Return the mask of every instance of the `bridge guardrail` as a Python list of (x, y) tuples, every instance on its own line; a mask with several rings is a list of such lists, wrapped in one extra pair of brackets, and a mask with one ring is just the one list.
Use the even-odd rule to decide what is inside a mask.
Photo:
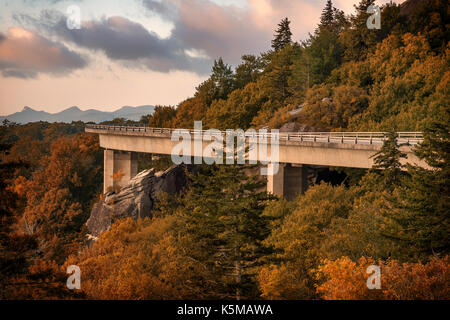
[[(278, 133), (278, 137), (282, 141), (315, 142), (358, 144), (378, 145), (382, 145), (387, 137), (388, 132), (295, 132), (291, 133)], [(85, 127), (89, 129), (122, 132), (138, 132), (151, 133), (166, 134), (170, 136), (175, 132), (179, 133), (188, 131), (191, 134), (212, 135), (206, 130), (182, 129), (127, 126), (103, 125), (89, 124)], [(423, 141), (423, 134), (420, 132), (398, 132), (398, 140), (399, 144), (416, 145)], [(269, 139), (275, 134), (270, 132), (262, 133), (256, 131), (253, 133), (245, 133), (246, 138), (265, 138)], [(221, 131), (222, 135), (226, 136), (226, 131)]]

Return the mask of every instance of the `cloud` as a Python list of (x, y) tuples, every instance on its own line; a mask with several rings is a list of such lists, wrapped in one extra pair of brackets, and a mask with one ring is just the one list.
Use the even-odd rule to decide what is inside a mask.
[(9, 28), (7, 34), (0, 34), (0, 71), (4, 77), (35, 78), (40, 73), (48, 73), (56, 75), (61, 75), (69, 73), (76, 69), (84, 68), (87, 64), (86, 60), (80, 55), (70, 50), (62, 44), (54, 42), (37, 34), (38, 33), (18, 27), (16, 28)]
[(245, 6), (221, 5), (211, 0), (143, 0), (142, 3), (148, 12), (158, 15), (174, 26), (169, 37), (162, 38), (142, 25), (122, 16), (113, 16), (83, 22), (81, 30), (69, 30), (66, 25), (66, 18), (63, 13), (52, 10), (43, 10), (39, 19), (26, 16), (17, 16), (17, 21), (30, 23), (37, 28), (83, 48), (103, 52), (110, 60), (117, 61), (126, 67), (135, 68), (143, 67), (147, 69), (160, 72), (178, 71), (192, 71), (202, 75), (209, 73), (214, 58), (223, 57), (226, 62), (236, 65), (243, 54), (257, 54), (269, 50), (274, 31), (282, 18), (287, 17), (291, 19), (294, 41), (305, 40), (318, 23), (325, 1), (309, 0), (298, 1), (286, 0), (247, 0)]
[(81, 29), (68, 29), (65, 16), (61, 13), (56, 11), (43, 11), (39, 20), (28, 16), (18, 16), (16, 20), (29, 22), (39, 29), (58, 37), (62, 40), (75, 44), (80, 47), (102, 52), (110, 59), (119, 62), (128, 67), (135, 68), (144, 66), (150, 70), (161, 72), (178, 71), (193, 71), (203, 75), (210, 71), (211, 59), (199, 56), (192, 56), (187, 49), (175, 37), (165, 38), (159, 37), (156, 33), (149, 31), (140, 24), (123, 17), (117, 16), (82, 22)]
[(165, 17), (170, 17), (170, 21), (171, 20), (176, 16), (177, 8), (173, 3), (165, 1), (162, 2), (154, 0), (144, 0), (143, 3), (146, 8), (152, 12), (155, 13), (159, 14)]
[(234, 64), (238, 63), (242, 55), (250, 53), (257, 54), (268, 49), (270, 43), (271, 33), (252, 22), (251, 16), (252, 12), (244, 8), (233, 6), (221, 6), (211, 1), (205, 0), (183, 0), (181, 1), (172, 1), (177, 7), (177, 16), (174, 22), (174, 26), (171, 37), (182, 43), (184, 47), (194, 49), (205, 52), (209, 57), (214, 58), (223, 57), (226, 61)]
[(304, 0), (300, 1), (284, 0), (248, 0), (253, 9), (253, 13), (251, 16), (253, 23), (270, 30), (273, 32), (280, 20), (287, 16), (291, 21), (291, 27), (295, 41), (306, 40), (308, 33), (314, 31), (314, 30), (319, 22), (321, 13), (324, 6), (325, 6), (326, 0)]
[(320, 3), (316, 0), (299, 1), (285, 0), (248, 0), (246, 6), (220, 5), (210, 0), (167, 0), (160, 2), (153, 0), (148, 0), (143, 3), (151, 11), (158, 12), (161, 16), (174, 24), (171, 37), (175, 39), (185, 47), (206, 53), (210, 58), (223, 57), (226, 61), (234, 64), (238, 63), (243, 54), (258, 54), (268, 50), (277, 24), (285, 17), (291, 18), (294, 35), (294, 40), (302, 40), (306, 38), (309, 32), (314, 30), (314, 26), (318, 22), (322, 8)]
[[(255, 10), (254, 5), (250, 4), (248, 8), (229, 5), (223, 6), (209, 0), (169, 0), (163, 1), (143, 0), (144, 7), (153, 14), (157, 14), (174, 25), (171, 34), (166, 38), (161, 38), (155, 33), (148, 30), (142, 25), (122, 16), (105, 17), (98, 20), (83, 21), (81, 30), (69, 30), (66, 25), (66, 18), (63, 13), (53, 10), (43, 10), (39, 18), (35, 18), (25, 15), (18, 15), (14, 17), (17, 23), (31, 25), (40, 31), (59, 37), (60, 41), (65, 41), (75, 44), (80, 47), (103, 52), (109, 59), (120, 62), (124, 66), (135, 68), (142, 67), (155, 71), (163, 72), (174, 71), (191, 71), (204, 75), (210, 72), (213, 60), (222, 57), (229, 63), (236, 65), (244, 54), (258, 54), (269, 49), (273, 31), (280, 19), (271, 17), (274, 23), (262, 24), (258, 21), (261, 16), (259, 11)], [(254, 3), (259, 6), (258, 1), (264, 2), (269, 0), (259, 0)], [(274, 9), (270, 7), (272, 15)]]

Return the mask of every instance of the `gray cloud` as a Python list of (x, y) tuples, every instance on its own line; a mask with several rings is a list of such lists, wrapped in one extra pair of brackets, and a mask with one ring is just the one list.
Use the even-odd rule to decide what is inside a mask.
[(7, 34), (0, 34), (0, 70), (3, 77), (33, 78), (37, 77), (39, 73), (49, 73), (55, 75), (61, 75), (70, 73), (74, 70), (85, 67), (87, 64), (86, 60), (80, 55), (70, 50), (62, 44), (54, 42), (31, 31), (19, 27), (9, 29)]
[(38, 75), (38, 73), (34, 71), (7, 69), (8, 70), (3, 70), (1, 73), (4, 78), (8, 78), (9, 77), (14, 78), (29, 79), (33, 79), (37, 77)]
[(177, 39), (173, 37), (163, 39), (153, 32), (147, 30), (140, 24), (123, 17), (116, 16), (82, 23), (82, 28), (71, 30), (67, 28), (65, 15), (56, 11), (43, 11), (40, 18), (36, 19), (24, 15), (14, 17), (17, 21), (34, 25), (40, 30), (57, 36), (62, 40), (73, 43), (80, 47), (102, 52), (112, 60), (118, 61), (128, 67), (137, 67), (144, 66), (153, 71), (166, 72), (178, 70), (192, 71), (202, 74), (207, 74), (210, 70), (211, 60), (204, 57), (193, 57), (186, 53), (186, 47)]
[(146, 8), (152, 12), (163, 16), (170, 19), (171, 20), (175, 18), (177, 13), (177, 7), (172, 3), (165, 1), (162, 2), (153, 0), (144, 0), (143, 3)]
[(142, 0), (143, 5), (151, 14), (157, 14), (174, 25), (171, 34), (168, 38), (162, 38), (145, 28), (140, 24), (123, 17), (112, 17), (83, 22), (82, 30), (69, 30), (66, 26), (66, 18), (61, 12), (44, 10), (39, 19), (23, 16), (16, 16), (18, 22), (28, 22), (44, 31), (57, 36), (61, 39), (91, 50), (103, 52), (107, 57), (129, 67), (145, 67), (151, 70), (166, 72), (174, 70), (187, 70), (202, 74), (209, 73), (213, 59), (223, 57), (226, 62), (236, 65), (243, 54), (258, 54), (269, 49), (273, 31), (277, 23), (289, 13), (304, 12), (308, 15), (308, 19), (301, 19), (302, 23), (312, 24), (307, 20), (316, 15), (316, 0), (309, 0), (299, 3), (289, 0), (263, 0), (250, 0), (247, 8), (219, 5), (210, 0)]
[(239, 62), (242, 55), (250, 53), (257, 54), (268, 49), (271, 37), (271, 32), (260, 28), (253, 23), (252, 18), (252, 12), (244, 9), (232, 6), (221, 6), (209, 0), (169, 0), (161, 3), (153, 0), (148, 0), (143, 3), (149, 10), (158, 12), (164, 18), (174, 23), (174, 27), (171, 37), (175, 39), (185, 47), (202, 51), (212, 58), (222, 57), (229, 62), (235, 64)]

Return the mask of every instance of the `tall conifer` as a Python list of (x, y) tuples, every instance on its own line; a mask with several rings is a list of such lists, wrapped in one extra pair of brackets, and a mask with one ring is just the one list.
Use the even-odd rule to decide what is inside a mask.
[(278, 51), (284, 48), (288, 45), (292, 43), (292, 33), (290, 27), (290, 23), (291, 23), (287, 17), (286, 16), (278, 25), (278, 29), (276, 30), (276, 34), (273, 36), (276, 37), (272, 41), (272, 48), (276, 51)]

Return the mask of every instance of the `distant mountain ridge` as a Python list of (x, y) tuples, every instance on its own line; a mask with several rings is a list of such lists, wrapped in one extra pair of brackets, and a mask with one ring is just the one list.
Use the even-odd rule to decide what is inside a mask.
[(31, 122), (45, 121), (48, 122), (61, 122), (70, 123), (74, 121), (93, 122), (97, 123), (105, 121), (110, 121), (116, 118), (123, 118), (134, 121), (139, 121), (142, 116), (155, 113), (154, 112), (155, 107), (147, 105), (145, 106), (141, 106), (135, 107), (125, 106), (113, 112), (106, 112), (93, 109), (86, 110), (84, 111), (75, 106), (64, 110), (58, 113), (50, 113), (43, 111), (37, 111), (29, 107), (25, 107), (21, 112), (17, 112), (6, 116), (0, 116), (0, 122), (2, 122), (6, 119), (12, 122), (23, 124)]

